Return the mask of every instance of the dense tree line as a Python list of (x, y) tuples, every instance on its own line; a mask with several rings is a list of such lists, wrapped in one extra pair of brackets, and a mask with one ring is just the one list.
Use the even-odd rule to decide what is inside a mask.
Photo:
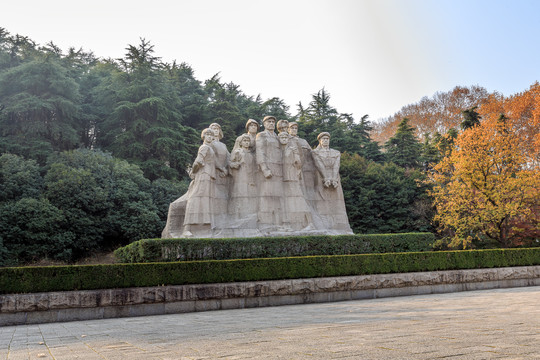
[(430, 179), (433, 186), (431, 193), (437, 210), (435, 218), (453, 246), (468, 247), (489, 243), (502, 247), (540, 245), (540, 85), (537, 81), (528, 90), (506, 98), (498, 94), (491, 95), (480, 107), (470, 109), (464, 113), (461, 131), (454, 137), (455, 144), (443, 159), (435, 166), (430, 174)]
[[(195, 78), (193, 68), (187, 63), (165, 63), (156, 55), (153, 45), (143, 38), (138, 45), (129, 45), (122, 59), (99, 59), (91, 52), (73, 48), (64, 53), (53, 42), (40, 46), (27, 37), (11, 34), (0, 27), (0, 264), (26, 262), (45, 257), (71, 261), (99, 250), (106, 250), (145, 237), (158, 237), (166, 219), (168, 204), (186, 191), (189, 180), (186, 169), (192, 162), (200, 142), (199, 132), (213, 122), (221, 123), (226, 145), (231, 150), (237, 135), (244, 132), (247, 119), (261, 120), (266, 114), (299, 123), (299, 135), (315, 145), (318, 132), (326, 131), (331, 134), (331, 147), (343, 152), (341, 174), (351, 226), (356, 233), (435, 231), (432, 184), (428, 178), (437, 164), (451, 153), (460, 130), (455, 127), (457, 109), (466, 126), (473, 127), (479, 120), (475, 107), (488, 96), (481, 88), (461, 89), (451, 96), (437, 98), (453, 105), (448, 111), (436, 106), (439, 126), (429, 129), (429, 101), (422, 99), (422, 141), (418, 136), (418, 107), (406, 108), (393, 129), (380, 143), (371, 138), (381, 134), (381, 127), (371, 123), (366, 115), (355, 119), (352, 114), (342, 113), (332, 106), (330, 93), (324, 88), (315, 93), (308, 104), (299, 103), (295, 113), (278, 97), (266, 99), (244, 93), (237, 84), (222, 81), (218, 74), (204, 81)], [(468, 106), (464, 115), (455, 103)], [(451, 121), (442, 120), (450, 110)]]
[(20, 156), (6, 153), (0, 156), (0, 256), (0, 265), (14, 264), (46, 257), (59, 260), (69, 261), (89, 255), (98, 250), (109, 250), (139, 238), (156, 237), (164, 226), (168, 204), (187, 190), (187, 183), (159, 179), (152, 182), (143, 176), (141, 169), (137, 166), (98, 150), (78, 149), (52, 154), (44, 167), (40, 167), (35, 160), (27, 160)]

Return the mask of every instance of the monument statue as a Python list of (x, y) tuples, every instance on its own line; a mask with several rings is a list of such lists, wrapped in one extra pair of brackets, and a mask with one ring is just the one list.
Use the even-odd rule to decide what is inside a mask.
[(312, 152), (314, 162), (318, 171), (317, 184), (318, 184), (319, 198), (316, 202), (316, 210), (323, 220), (326, 228), (334, 230), (350, 230), (346, 211), (339, 173), (340, 161), (340, 152), (329, 147), (330, 143), (330, 134), (327, 132), (322, 132), (317, 137), (319, 144), (316, 149)]
[(306, 140), (298, 137), (298, 124), (290, 121), (288, 131), (292, 138), (292, 139), (300, 150), (300, 154), (302, 167), (300, 183), (304, 196), (309, 205), (313, 207), (316, 199), (315, 186), (315, 173), (316, 171), (312, 155), (312, 148)]
[[(186, 194), (170, 204), (167, 223), (162, 233), (162, 238), (193, 237), (243, 237), (288, 235), (353, 234), (348, 222), (339, 174), (340, 152), (330, 148), (330, 133), (324, 132), (318, 135), (319, 145), (314, 151), (307, 141), (298, 137), (298, 123), (282, 120), (276, 123), (275, 116), (265, 116), (262, 122), (265, 130), (259, 132), (259, 123), (251, 118), (246, 122), (246, 132), (238, 137), (231, 154), (220, 140), (223, 136), (220, 125), (215, 122), (202, 132), (203, 143), (191, 168), (190, 176), (192, 180)], [(279, 135), (273, 132), (278, 125)]]
[(232, 182), (228, 207), (229, 218), (236, 222), (243, 221), (246, 227), (249, 223), (249, 228), (256, 229), (256, 223), (257, 201), (253, 200), (257, 198), (257, 191), (255, 177), (255, 163), (253, 153), (251, 149), (251, 138), (249, 134), (244, 134), (239, 137), (239, 147), (234, 150), (231, 155), (230, 170), (232, 178)]
[(212, 123), (209, 127), (214, 133), (214, 141), (210, 144), (215, 153), (216, 158), (215, 165), (217, 172), (215, 191), (214, 210), (215, 211), (214, 216), (218, 227), (222, 227), (227, 221), (227, 215), (226, 217), (227, 210), (229, 187), (229, 170), (228, 170), (230, 159), (230, 154), (225, 144), (220, 141), (223, 137), (223, 133), (221, 127), (218, 123)]
[(290, 135), (286, 132), (281, 132), (278, 136), (280, 144), (282, 145), (283, 169), (283, 184), (284, 206), (284, 218), (283, 222), (286, 229), (290, 231), (306, 229), (314, 229), (312, 222), (312, 212), (309, 207), (303, 194), (300, 184), (302, 166), (301, 162), (300, 151)]
[(258, 182), (259, 201), (258, 210), (258, 222), (263, 229), (267, 230), (278, 230), (282, 223), (283, 211), (283, 173), (282, 150), (277, 136), (274, 131), (276, 120), (274, 116), (266, 116), (263, 120), (264, 130), (256, 135), (256, 162), (260, 170)]
[(184, 222), (184, 231), (182, 235), (186, 237), (193, 236), (192, 227), (198, 227), (198, 230), (202, 230), (207, 232), (214, 227), (214, 214), (216, 170), (216, 154), (213, 149), (212, 144), (215, 140), (214, 130), (210, 129), (204, 129), (201, 134), (204, 143), (199, 148), (197, 156), (192, 166), (191, 173), (193, 180), (190, 195), (187, 199)]

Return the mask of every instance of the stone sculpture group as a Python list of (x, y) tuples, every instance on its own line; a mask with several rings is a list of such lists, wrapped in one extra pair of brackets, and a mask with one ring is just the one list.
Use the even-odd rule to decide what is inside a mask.
[[(202, 143), (190, 171), (191, 182), (186, 194), (170, 204), (166, 227), (162, 233), (162, 238), (179, 238), (188, 237), (201, 238), (333, 234), (352, 234), (346, 212), (339, 174), (340, 152), (330, 148), (330, 133), (322, 132), (318, 136), (319, 145), (313, 150), (307, 141), (297, 136), (298, 124), (284, 120), (277, 121), (274, 116), (266, 116), (263, 120), (264, 130), (259, 133), (259, 122), (250, 118), (246, 124), (246, 132), (237, 138), (231, 154), (221, 140), (223, 136), (220, 125), (215, 122), (201, 132)], [(274, 132), (277, 124), (279, 135)]]

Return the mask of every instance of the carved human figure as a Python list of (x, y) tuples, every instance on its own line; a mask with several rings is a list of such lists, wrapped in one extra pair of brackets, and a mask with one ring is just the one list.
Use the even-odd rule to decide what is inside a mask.
[(193, 235), (191, 231), (193, 225), (204, 226), (211, 230), (214, 226), (214, 213), (213, 204), (215, 192), (216, 168), (215, 164), (216, 160), (216, 155), (211, 145), (214, 140), (214, 131), (208, 128), (202, 131), (201, 136), (203, 143), (200, 147), (196, 158), (192, 166), (191, 174), (193, 181), (190, 186), (189, 195), (186, 205), (183, 236), (190, 237)]
[(316, 210), (323, 220), (327, 229), (346, 231), (351, 231), (347, 218), (343, 194), (339, 175), (340, 159), (340, 152), (329, 147), (330, 143), (330, 134), (327, 132), (322, 132), (317, 137), (319, 144), (316, 149), (312, 152), (314, 162), (317, 169), (317, 180), (316, 184), (320, 198), (315, 202), (317, 203)]
[(216, 123), (212, 123), (209, 128), (214, 131), (214, 140), (211, 145), (215, 153), (216, 159), (215, 164), (217, 172), (215, 196), (214, 202), (215, 220), (219, 227), (224, 225), (227, 221), (226, 217), (229, 188), (228, 166), (230, 159), (230, 154), (225, 144), (220, 141), (223, 137), (223, 133), (220, 125)]
[(300, 153), (302, 168), (300, 183), (305, 197), (309, 204), (313, 207), (313, 203), (316, 199), (315, 186), (316, 171), (312, 155), (312, 148), (306, 140), (298, 137), (298, 124), (290, 121), (288, 131), (292, 137), (292, 141), (296, 142), (297, 147), (301, 150)]
[(214, 133), (214, 140), (211, 145), (214, 150), (216, 154), (216, 168), (218, 171), (219, 177), (226, 177), (228, 174), (228, 166), (230, 154), (225, 144), (220, 141), (223, 137), (223, 133), (221, 127), (218, 123), (212, 123), (209, 127)]
[(257, 212), (256, 200), (257, 192), (255, 184), (255, 170), (253, 154), (250, 150), (251, 140), (249, 134), (244, 134), (240, 136), (240, 147), (234, 150), (231, 155), (230, 170), (232, 181), (230, 197), (228, 207), (228, 214), (235, 220), (244, 220), (248, 223), (250, 228), (255, 228), (256, 224), (256, 217), (252, 216)]
[(276, 128), (277, 126), (278, 133), (285, 132), (287, 132), (289, 125), (289, 124), (288, 120), (279, 120), (277, 123)]
[(269, 229), (273, 227), (280, 226), (282, 222), (283, 198), (283, 193), (282, 152), (278, 138), (274, 131), (276, 120), (274, 116), (267, 116), (262, 120), (265, 130), (257, 134), (256, 139), (256, 162), (260, 171), (258, 177), (258, 185), (259, 199), (258, 216), (259, 228), (264, 229)]
[(283, 226), (290, 230), (299, 230), (304, 229), (312, 223), (312, 218), (311, 211), (306, 201), (300, 185), (301, 171), (302, 166), (301, 161), (300, 151), (290, 135), (286, 132), (281, 132), (278, 136), (282, 148), (283, 166), (283, 181), (284, 203), (284, 211)]
[[(259, 130), (259, 124), (256, 120), (252, 119), (248, 119), (245, 126), (246, 130), (246, 134), (249, 135), (251, 141), (250, 150), (251, 151), (255, 151), (255, 145), (256, 135)], [(235, 143), (235, 144), (233, 148), (233, 151), (238, 148), (240, 147), (240, 141), (244, 134), (241, 135), (236, 138)]]
[(301, 158), (299, 149), (297, 147), (295, 142), (291, 140), (291, 136), (286, 132), (281, 132), (278, 136), (279, 141), (281, 145), (282, 150), (283, 166), (283, 181), (298, 181), (301, 175)]
[(322, 132), (317, 137), (319, 144), (313, 153), (315, 165), (323, 179), (323, 186), (327, 188), (332, 187), (337, 188), (338, 186), (339, 173), (340, 159), (340, 155), (339, 151), (329, 148), (330, 140), (330, 134), (327, 132)]

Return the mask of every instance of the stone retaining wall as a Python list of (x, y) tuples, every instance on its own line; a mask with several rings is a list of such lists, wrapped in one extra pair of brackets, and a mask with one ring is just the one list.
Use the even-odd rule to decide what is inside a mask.
[(511, 287), (532, 286), (540, 285), (540, 266), (521, 267), (388, 274), (319, 278), (267, 281), (192, 285), (58, 292), (0, 295), (0, 326), (122, 317), (179, 313), (224, 309), (230, 309), (310, 303), (451, 292)]

